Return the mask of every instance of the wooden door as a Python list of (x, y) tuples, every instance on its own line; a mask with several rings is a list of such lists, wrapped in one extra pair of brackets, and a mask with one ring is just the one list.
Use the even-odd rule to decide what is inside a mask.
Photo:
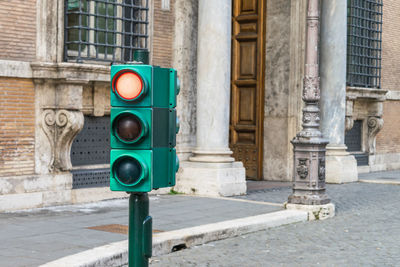
[(264, 23), (265, 9), (265, 0), (233, 0), (232, 29), (232, 62), (231, 85), (231, 109), (230, 132), (230, 147), (236, 160), (242, 161), (246, 169), (246, 177), (249, 179), (262, 180), (263, 147), (263, 120), (264, 114), (263, 110), (264, 102), (264, 73), (265, 69), (264, 65), (265, 57), (264, 47), (265, 39), (265, 27)]

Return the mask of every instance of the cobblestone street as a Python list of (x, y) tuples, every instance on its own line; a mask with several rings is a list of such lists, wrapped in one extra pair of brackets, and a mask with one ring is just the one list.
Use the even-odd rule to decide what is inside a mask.
[[(342, 185), (327, 185), (327, 192), (336, 206), (336, 217), (323, 221), (318, 221), (295, 224), (276, 228), (230, 239), (210, 243), (159, 257), (152, 258), (151, 266), (269, 266), (400, 266), (400, 215), (399, 211), (400, 195), (400, 186), (392, 185), (361, 183), (353, 183)], [(244, 198), (255, 200), (273, 202), (284, 202), (290, 193), (290, 188), (283, 187), (276, 189), (267, 189), (252, 192)]]

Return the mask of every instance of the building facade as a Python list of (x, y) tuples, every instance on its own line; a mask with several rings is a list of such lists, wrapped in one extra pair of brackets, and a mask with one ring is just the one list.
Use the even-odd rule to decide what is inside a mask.
[[(111, 1), (83, 0), (26, 1), (14, 0), (0, 2), (0, 211), (59, 204), (84, 202), (127, 195), (108, 190), (109, 146), (108, 141), (110, 64), (132, 61), (135, 49), (149, 48), (151, 64), (177, 68), (181, 83), (181, 91), (178, 97), (178, 115), (182, 124), (177, 139), (177, 150), (181, 163), (175, 190), (187, 193), (214, 195), (233, 195), (246, 193), (246, 179), (288, 181), (292, 179), (294, 167), (291, 141), (302, 126), (302, 97), (305, 56), (307, 1), (279, 0), (200, 0), (115, 0)], [(321, 130), (330, 143), (327, 150), (326, 181), (337, 183), (356, 181), (358, 173), (400, 168), (399, 95), (396, 85), (398, 80), (397, 50), (400, 6), (395, 0), (371, 1), (321, 0)], [(359, 82), (348, 73), (367, 78)]]

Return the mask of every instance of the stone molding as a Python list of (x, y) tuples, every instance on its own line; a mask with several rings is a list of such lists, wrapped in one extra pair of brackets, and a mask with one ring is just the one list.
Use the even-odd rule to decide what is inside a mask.
[(19, 61), (4, 60), (0, 60), (0, 65), (2, 66), (0, 69), (0, 77), (7, 77), (26, 78), (33, 78), (32, 71), (31, 67), (29, 62)]
[(72, 63), (64, 62), (60, 63), (38, 62), (31, 62), (4, 60), (0, 60), (0, 64), (3, 68), (0, 68), (0, 77), (30, 78), (37, 79), (52, 79), (68, 81), (68, 82), (87, 83), (90, 81), (103, 82), (109, 82), (110, 72), (110, 67), (105, 65)]
[(400, 91), (395, 91), (389, 90), (386, 95), (386, 100), (395, 101), (400, 101)]
[(359, 87), (347, 87), (346, 89), (347, 95), (346, 93), (346, 97), (348, 100), (367, 99), (368, 99), (372, 101), (385, 101), (386, 99), (386, 95), (388, 92), (388, 90), (380, 89), (365, 88)]
[(65, 62), (59, 63), (35, 62), (32, 62), (30, 65), (32, 69), (32, 78), (37, 79), (50, 79), (54, 80), (63, 81), (70, 83), (86, 84), (90, 81), (106, 82), (108, 83), (110, 79), (110, 66), (75, 63), (69, 63)]
[(356, 87), (347, 87), (346, 102), (346, 131), (350, 130), (354, 124), (354, 120), (363, 120), (366, 125), (367, 126), (362, 128), (363, 144), (363, 149), (371, 155), (376, 154), (376, 136), (383, 126), (384, 122), (382, 118), (383, 114), (383, 102), (387, 100), (388, 90)]
[(33, 80), (35, 85), (36, 97), (37, 130), (36, 137), (36, 173), (54, 173), (71, 170), (72, 166), (70, 156), (71, 145), (75, 137), (83, 127), (84, 123), (83, 108), (83, 92), (84, 88), (94, 89), (93, 98), (93, 111), (89, 114), (100, 116), (104, 115), (107, 108), (104, 102), (106, 88), (109, 82), (110, 69), (108, 66), (72, 63), (59, 63), (33, 62), (31, 64)]

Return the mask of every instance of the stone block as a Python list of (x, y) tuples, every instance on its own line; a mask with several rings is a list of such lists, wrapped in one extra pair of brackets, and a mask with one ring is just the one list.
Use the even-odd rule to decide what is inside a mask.
[(309, 221), (318, 220), (324, 220), (335, 216), (335, 205), (332, 203), (330, 203), (322, 205), (309, 205), (293, 204), (289, 204), (289, 203), (285, 205), (286, 209), (291, 210), (299, 210), (308, 212), (308, 219)]
[(346, 151), (344, 146), (340, 147), (335, 147), (327, 146), (326, 157), (326, 183), (336, 183), (338, 184), (358, 181), (357, 163), (353, 155), (351, 155)]
[(176, 186), (174, 188), (176, 191), (188, 194), (204, 195), (209, 196), (225, 196), (242, 195), (246, 193), (246, 187), (245, 170), (241, 162), (225, 163), (206, 163), (182, 162), (180, 170), (177, 176)]
[(24, 209), (41, 207), (43, 202), (43, 193), (39, 192), (34, 193), (13, 194), (1, 195), (0, 198), (0, 212), (4, 211), (8, 211)]

